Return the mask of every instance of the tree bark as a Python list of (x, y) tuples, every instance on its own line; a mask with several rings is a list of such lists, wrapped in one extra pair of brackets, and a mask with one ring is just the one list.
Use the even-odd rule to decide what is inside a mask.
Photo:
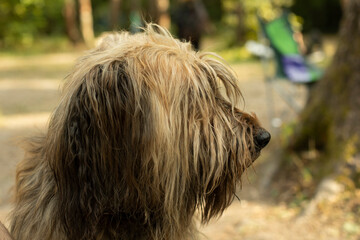
[(94, 44), (94, 39), (93, 20), (92, 11), (91, 0), (79, 0), (80, 14), (81, 30), (85, 43), (88, 47), (92, 47)]
[(150, 0), (149, 9), (150, 17), (150, 21), (158, 24), (168, 29), (170, 28), (171, 22), (168, 10), (169, 10), (169, 0)]
[(243, 3), (240, 0), (237, 4), (236, 2), (236, 10), (235, 10), (237, 17), (236, 36), (236, 44), (240, 45), (244, 43), (245, 41), (246, 34), (245, 19), (245, 12)]
[(120, 13), (121, 0), (111, 0), (110, 9), (110, 21), (111, 29), (113, 30), (117, 30), (118, 26), (119, 17)]
[(170, 17), (168, 12), (169, 6), (169, 0), (157, 0), (158, 2), (159, 16), (159, 20), (158, 24), (163, 27), (169, 30), (171, 23)]
[(316, 148), (323, 151), (330, 151), (334, 150), (334, 144), (345, 143), (349, 140), (360, 135), (360, 71), (360, 15), (358, 14), (360, 10), (360, 2), (357, 0), (346, 0), (344, 6), (344, 16), (339, 34), (339, 44), (331, 65), (328, 68), (324, 76), (311, 92), (309, 101), (301, 116), (301, 124), (296, 133), (294, 140), (290, 146), (292, 149), (300, 151), (307, 145), (306, 142), (310, 139), (314, 140)]
[(65, 0), (64, 5), (64, 15), (66, 27), (66, 32), (69, 39), (73, 44), (77, 44), (81, 39), (76, 18), (76, 5), (74, 0)]
[(339, 33), (339, 41), (337, 50), (331, 64), (327, 69), (323, 77), (314, 87), (311, 91), (309, 101), (300, 116), (300, 120), (291, 137), (287, 149), (299, 156), (304, 156), (304, 153), (309, 151), (309, 146), (318, 153), (317, 158), (311, 158), (301, 157), (296, 159), (296, 164), (292, 161), (284, 160), (277, 175), (276, 179), (284, 182), (291, 178), (297, 183), (304, 184), (303, 176), (300, 172), (304, 170), (309, 171), (314, 186), (324, 178), (330, 175), (335, 176), (341, 175), (345, 173), (348, 182), (352, 182), (353, 186), (359, 187), (360, 183), (360, 83), (360, 13), (360, 1), (356, 0), (343, 0), (343, 17)]
[(149, 0), (148, 10), (149, 12), (149, 16), (150, 18), (148, 19), (150, 22), (157, 23), (159, 22), (159, 13), (158, 0)]

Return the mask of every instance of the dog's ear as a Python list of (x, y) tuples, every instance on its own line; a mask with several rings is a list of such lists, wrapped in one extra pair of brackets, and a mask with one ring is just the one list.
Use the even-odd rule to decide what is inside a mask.
[[(63, 100), (50, 123), (48, 136), (52, 138), (51, 143), (52, 147), (48, 153), (50, 164), (55, 176), (61, 204), (60, 208), (63, 215), (63, 220), (72, 239), (81, 239), (81, 235), (86, 229), (90, 229), (96, 225), (105, 208), (112, 209), (115, 201), (112, 197), (117, 194), (119, 183), (123, 182), (120, 169), (123, 169), (121, 158), (125, 158), (122, 143), (124, 134), (123, 127), (130, 118), (126, 113), (133, 104), (129, 101), (134, 99), (132, 86), (124, 70), (124, 64), (120, 62), (114, 62), (108, 66), (97, 65), (82, 77), (76, 89), (72, 89), (72, 94), (68, 101)], [(79, 81), (79, 79), (68, 79), (72, 81)]]

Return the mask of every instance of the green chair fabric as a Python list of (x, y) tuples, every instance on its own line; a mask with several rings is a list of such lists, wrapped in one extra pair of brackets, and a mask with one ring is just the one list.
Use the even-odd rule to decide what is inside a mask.
[(317, 81), (322, 76), (323, 72), (315, 66), (309, 64), (301, 54), (299, 50), (298, 43), (294, 40), (293, 35), (293, 31), (290, 24), (288, 20), (288, 13), (284, 12), (280, 17), (271, 21), (267, 22), (262, 19), (258, 17), (260, 25), (262, 29), (264, 36), (270, 41), (270, 45), (273, 49), (275, 53), (277, 64), (277, 73), (279, 77), (285, 77), (294, 82), (301, 83), (308, 83)]

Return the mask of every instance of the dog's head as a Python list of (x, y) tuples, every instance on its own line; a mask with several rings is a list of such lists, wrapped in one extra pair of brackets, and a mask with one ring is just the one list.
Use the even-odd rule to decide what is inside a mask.
[[(99, 46), (80, 59), (65, 85), (61, 102), (51, 120), (48, 136), (50, 165), (55, 173), (65, 224), (71, 233), (100, 223), (105, 226), (124, 227), (129, 223), (143, 226), (157, 224), (164, 228), (170, 228), (174, 234), (184, 231), (181, 227), (190, 224), (195, 210), (199, 208), (204, 222), (221, 213), (230, 203), (234, 196), (236, 184), (241, 181), (241, 175), (259, 155), (260, 151), (270, 140), (270, 136), (260, 125), (256, 117), (240, 110), (235, 105), (243, 99), (234, 75), (215, 55), (193, 51), (190, 44), (178, 41), (162, 28), (151, 25), (142, 33), (131, 35), (124, 33), (116, 34), (106, 37)], [(84, 219), (84, 226), (79, 225), (79, 219)]]

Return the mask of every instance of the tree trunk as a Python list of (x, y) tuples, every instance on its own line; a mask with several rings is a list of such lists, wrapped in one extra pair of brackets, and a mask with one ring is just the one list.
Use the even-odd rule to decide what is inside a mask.
[(80, 12), (81, 31), (85, 42), (88, 47), (92, 47), (94, 44), (94, 40), (93, 21), (91, 1), (92, 0), (79, 0)]
[(343, 17), (340, 29), (338, 48), (331, 64), (320, 81), (311, 91), (309, 100), (305, 108), (301, 114), (299, 123), (289, 141), (288, 150), (295, 152), (298, 157), (302, 153), (309, 152), (309, 146), (318, 153), (317, 158), (311, 158), (301, 157), (294, 161), (283, 161), (281, 165), (277, 180), (289, 182), (288, 179), (293, 179), (295, 183), (301, 183), (304, 187), (304, 171), (305, 169), (312, 180), (313, 191), (317, 183), (325, 177), (330, 175), (341, 176), (340, 178), (346, 178), (346, 182), (354, 187), (359, 187), (360, 173), (360, 56), (360, 13), (360, 1), (356, 0), (343, 0)]
[(236, 44), (239, 45), (243, 44), (245, 41), (246, 36), (245, 17), (245, 11), (243, 3), (239, 1), (236, 5), (236, 13), (237, 17), (236, 36)]
[(79, 31), (76, 18), (76, 8), (75, 1), (73, 0), (65, 0), (64, 5), (64, 15), (66, 26), (66, 32), (69, 39), (73, 44), (76, 44), (81, 40)]
[(158, 0), (159, 20), (158, 24), (161, 26), (167, 28), (165, 29), (169, 29), (171, 24), (171, 22), (170, 17), (168, 12), (169, 6), (169, 0)]
[(111, 0), (110, 9), (110, 21), (111, 29), (114, 30), (118, 30), (118, 25), (120, 10), (121, 0)]
[(149, 17), (151, 17), (147, 20), (154, 23), (158, 23), (159, 21), (159, 15), (158, 0), (149, 0), (148, 10), (149, 12)]
[(149, 3), (149, 7), (150, 21), (158, 24), (168, 29), (170, 28), (171, 22), (170, 17), (168, 12), (169, 8), (169, 0), (150, 0)]

